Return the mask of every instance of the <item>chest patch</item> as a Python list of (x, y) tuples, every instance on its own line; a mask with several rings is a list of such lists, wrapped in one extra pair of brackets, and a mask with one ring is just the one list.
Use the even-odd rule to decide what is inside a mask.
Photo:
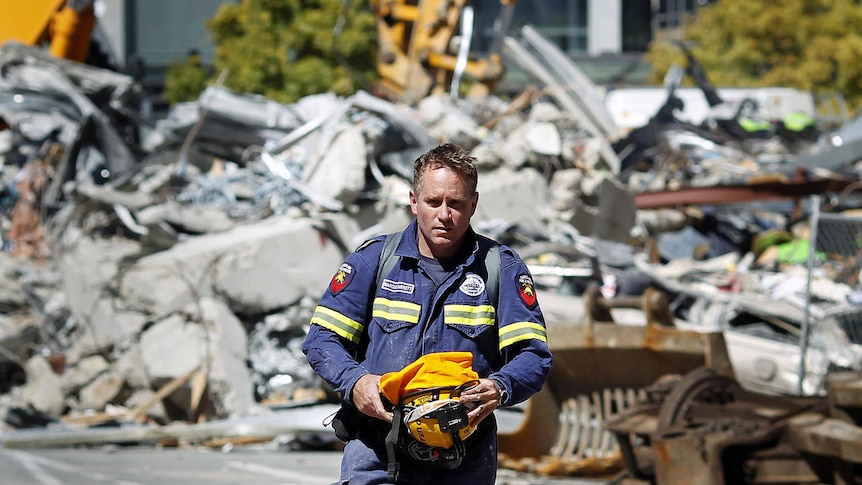
[(381, 289), (396, 293), (413, 294), (415, 289), (415, 285), (410, 283), (398, 282), (387, 279), (384, 279), (381, 285)]
[(537, 303), (537, 299), (534, 285), (530, 276), (526, 274), (522, 274), (517, 277), (517, 284), (519, 296), (525, 305), (530, 308), (534, 308)]
[(349, 263), (343, 263), (330, 282), (330, 290), (334, 296), (346, 288), (352, 280), (354, 273), (354, 269)]
[(478, 275), (471, 273), (466, 275), (465, 279), (460, 286), (459, 290), (469, 296), (474, 297), (481, 295), (485, 288), (485, 282)]

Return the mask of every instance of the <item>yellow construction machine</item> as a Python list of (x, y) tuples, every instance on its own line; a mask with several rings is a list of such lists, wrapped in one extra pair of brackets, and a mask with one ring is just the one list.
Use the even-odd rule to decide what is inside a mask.
[(89, 50), (92, 32), (97, 23), (92, 0), (0, 0), (0, 45), (8, 41), (13, 40), (28, 45), (46, 45), (53, 56), (82, 62), (86, 60)]
[[(488, 55), (480, 59), (470, 59), (468, 55), (472, 28), (472, 11), (469, 6), (469, 0), (370, 0), (375, 14), (379, 47), (377, 69), (380, 77), (375, 94), (383, 98), (413, 103), (430, 93), (445, 92), (455, 83), (456, 90), (461, 74), (473, 80), (469, 94), (479, 96), (491, 92), (502, 76), (504, 71), (500, 53), (503, 39), (510, 23), (516, 0), (501, 0), (501, 13), (497, 36)], [(457, 34), (459, 42), (457, 46), (452, 45)]]
[[(489, 94), (503, 75), (503, 65), (500, 53), (502, 42), (511, 21), (516, 0), (500, 0), (501, 12), (498, 33), (489, 54), (481, 59), (469, 58), (472, 33), (472, 11), (468, 0), (369, 0), (375, 15), (379, 48), (377, 70), (380, 78), (375, 88), (375, 94), (386, 99), (414, 103), (431, 93), (444, 92), (454, 85), (457, 91), (462, 77), (470, 81), (470, 95)], [(83, 62), (87, 59), (92, 33), (97, 21), (92, 0), (0, 0), (0, 45), (11, 39), (27, 45), (46, 46), (53, 56)]]

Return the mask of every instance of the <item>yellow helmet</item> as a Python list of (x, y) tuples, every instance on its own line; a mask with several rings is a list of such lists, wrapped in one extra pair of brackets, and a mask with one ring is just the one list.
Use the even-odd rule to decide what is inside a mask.
[(401, 400), (405, 410), (403, 421), (412, 437), (418, 441), (435, 448), (449, 449), (467, 439), (477, 428), (469, 424), (466, 406), (457, 399), (463, 389), (475, 385), (478, 381), (470, 381), (457, 387), (440, 387), (418, 391), (407, 395)]
[[(463, 441), (476, 430), (475, 426), (470, 426), (466, 407), (458, 399), (463, 390), (478, 383), (478, 375), (472, 368), (472, 354), (468, 352), (440, 352), (424, 355), (398, 372), (387, 373), (382, 376), (379, 384), (381, 392), (390, 402), (400, 407), (402, 420), (410, 435), (418, 442), (437, 450), (410, 450), (411, 454), (436, 454), (443, 450), (455, 449), (454, 459), (463, 456)], [(424, 459), (436, 459), (431, 457)], [(452, 453), (441, 453), (447, 455)]]

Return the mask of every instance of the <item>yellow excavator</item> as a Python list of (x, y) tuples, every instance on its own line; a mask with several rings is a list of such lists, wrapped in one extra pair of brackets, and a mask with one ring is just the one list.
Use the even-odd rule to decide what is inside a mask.
[[(456, 90), (461, 74), (473, 80), (469, 94), (479, 96), (491, 92), (504, 73), (500, 52), (503, 39), (511, 22), (516, 0), (500, 0), (501, 10), (498, 32), (490, 52), (486, 57), (478, 59), (468, 59), (472, 26), (472, 11), (467, 0), (370, 0), (377, 24), (378, 54), (377, 68), (380, 78), (376, 87), (378, 96), (388, 99), (413, 103), (430, 93), (444, 92), (455, 84)], [(457, 33), (461, 35), (457, 53), (450, 52), (450, 46)]]
[[(472, 11), (468, 0), (369, 0), (375, 15), (379, 48), (377, 67), (379, 78), (374, 93), (389, 100), (413, 103), (432, 92), (444, 92), (454, 84), (459, 86), (461, 77), (469, 78), (471, 82), (470, 94), (480, 95), (490, 93), (503, 74), (503, 65), (500, 54), (502, 40), (511, 21), (516, 0), (501, 0), (500, 30), (490, 53), (482, 59), (470, 59), (468, 55), (472, 28)], [(97, 21), (92, 0), (0, 0), (0, 44), (12, 39), (24, 44), (46, 46), (53, 56), (83, 62), (87, 59), (92, 33)], [(458, 46), (452, 45), (456, 35), (460, 35)], [(450, 47), (459, 49), (455, 54), (451, 52)]]
[(0, 17), (0, 45), (11, 39), (27, 45), (46, 45), (53, 56), (80, 62), (84, 62), (89, 52), (91, 37), (96, 21), (92, 0), (31, 0), (25, 1), (1, 0), (0, 9), (3, 13)]

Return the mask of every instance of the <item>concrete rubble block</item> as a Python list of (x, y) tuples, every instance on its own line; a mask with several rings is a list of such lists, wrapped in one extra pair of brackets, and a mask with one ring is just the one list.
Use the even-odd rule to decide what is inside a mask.
[(136, 343), (120, 353), (113, 362), (113, 366), (116, 371), (121, 374), (126, 385), (133, 389), (150, 389), (152, 385), (152, 381), (146, 370), (146, 367), (140, 346)]
[[(156, 323), (141, 335), (140, 348), (146, 370), (153, 380), (154, 390), (202, 365), (217, 415), (228, 416), (242, 415), (255, 406), (250, 375), (247, 366), (247, 334), (242, 324), (222, 301), (203, 297), (198, 303), (189, 305), (182, 313), (176, 313)], [(180, 409), (190, 410), (191, 387), (187, 384), (169, 396), (169, 400)]]
[(130, 192), (117, 190), (108, 185), (97, 185), (93, 183), (78, 182), (75, 186), (75, 191), (77, 195), (91, 199), (109, 205), (118, 204), (126, 207), (131, 210), (134, 210), (146, 207), (158, 201), (153, 195), (142, 191), (136, 191)]
[(503, 162), (505, 166), (515, 171), (528, 163), (531, 150), (530, 144), (528, 136), (530, 129), (528, 123), (520, 126), (507, 136), (503, 142), (498, 144), (495, 148), (498, 156)]
[(420, 120), (428, 127), (435, 138), (457, 144), (468, 151), (480, 143), (483, 131), (474, 118), (466, 113), (456, 105), (448, 94), (437, 94), (426, 97), (419, 101), (417, 109)]
[[(228, 231), (190, 238), (164, 251), (140, 258), (122, 276), (119, 282), (119, 294), (128, 306), (147, 313), (151, 319), (158, 319), (180, 310), (197, 298), (211, 296), (215, 290), (238, 305), (260, 311), (288, 306), (310, 291), (317, 293), (323, 288), (331, 275), (319, 268), (335, 268), (344, 255), (333, 243), (324, 241), (313, 227), (315, 220), (276, 216), (254, 223), (236, 227)], [(296, 284), (285, 285), (286, 280)]]
[(592, 137), (583, 140), (579, 159), (581, 163), (587, 167), (590, 171), (615, 172), (615, 167), (619, 164), (618, 160), (606, 160), (605, 154), (606, 142), (600, 138)]
[(138, 253), (140, 246), (132, 240), (118, 238), (101, 240), (83, 236), (76, 239), (75, 244), (67, 247), (61, 252), (57, 265), (58, 269), (62, 275), (62, 286), (72, 315), (80, 322), (88, 322), (93, 309), (102, 297), (102, 293), (107, 285), (112, 282), (117, 273), (119, 261), (125, 258)]
[(584, 176), (583, 171), (579, 169), (564, 169), (555, 172), (553, 175), (549, 185), (550, 193), (550, 205), (560, 216), (561, 221), (570, 219), (573, 214), (575, 204), (578, 199), (580, 191), (580, 183)]
[[(28, 358), (33, 348), (37, 347), (41, 339), (40, 323), (34, 318), (23, 315), (19, 316), (0, 315), (0, 365), (15, 364)], [(2, 369), (0, 369), (0, 375), (2, 375)]]
[(308, 186), (316, 191), (338, 200), (345, 204), (352, 204), (365, 188), (365, 174), (368, 164), (367, 144), (361, 127), (345, 123), (340, 125), (338, 130), (331, 134), (331, 139), (325, 139), (314, 146), (304, 170), (303, 178)]
[(554, 123), (564, 116), (558, 107), (552, 103), (539, 101), (531, 106), (528, 116), (528, 120), (532, 122), (538, 122), (536, 123), (547, 122)]
[(122, 300), (111, 296), (106, 296), (97, 300), (82, 321), (87, 323), (79, 325), (77, 337), (73, 343), (74, 350), (83, 355), (111, 349), (116, 346), (135, 338), (140, 331), (150, 319), (146, 314), (136, 311), (123, 308), (125, 304)]
[(200, 234), (220, 232), (224, 231), (236, 226), (237, 222), (231, 219), (224, 209), (211, 205), (198, 204), (194, 205), (186, 205), (178, 203), (174, 201), (168, 201), (166, 205), (165, 220), (173, 225), (182, 229), (183, 231), (194, 234)]
[(82, 410), (95, 410), (100, 411), (104, 410), (106, 405), (113, 402), (123, 388), (123, 379), (121, 375), (112, 371), (108, 371), (97, 376), (93, 381), (89, 383), (80, 390), (78, 394), (78, 407)]
[(649, 210), (638, 210), (636, 213), (636, 223), (645, 227), (649, 234), (660, 234), (666, 232), (680, 231), (690, 223), (690, 217), (684, 212), (677, 209), (651, 209)]
[(27, 298), (18, 281), (19, 271), (18, 272), (19, 262), (8, 252), (4, 251), (0, 251), (0, 274), (2, 274), (2, 278), (0, 278), (0, 304), (9, 308), (19, 308), (27, 305)]
[(234, 244), (223, 254), (213, 272), (214, 286), (217, 293), (234, 307), (245, 312), (263, 313), (283, 308), (293, 304), (308, 295), (319, 296), (347, 253), (353, 250), (348, 244), (360, 230), (355, 220), (348, 215), (333, 214), (325, 219), (305, 219), (271, 218), (261, 223), (244, 227), (241, 233), (234, 231)]
[(574, 215), (571, 222), (581, 234), (622, 243), (628, 243), (635, 220), (636, 209), (633, 195), (611, 177), (603, 177), (599, 178), (587, 177), (583, 182), (600, 180), (599, 186), (591, 188), (599, 199), (596, 207), (585, 205), (581, 199), (577, 201)]
[(541, 218), (547, 215), (549, 203), (548, 185), (540, 173), (534, 169), (528, 168), (516, 171), (504, 167), (496, 170), (480, 174), (478, 187), (479, 201), (476, 213), (474, 217), (477, 221), (498, 219), (502, 219), (513, 225), (519, 225), (539, 230), (543, 224)]
[(558, 156), (562, 155), (562, 140), (558, 129), (554, 124), (547, 122), (539, 122), (526, 124), (527, 128), (526, 136), (531, 152), (539, 155), (550, 156)]
[(589, 205), (597, 205), (601, 194), (601, 188), (605, 181), (613, 178), (613, 175), (607, 172), (599, 171), (587, 171), (581, 180), (580, 191), (583, 199), (588, 202)]
[(61, 377), (55, 373), (47, 359), (41, 355), (37, 355), (30, 358), (25, 364), (24, 369), (28, 380), (21, 390), (21, 397), (22, 401), (36, 410), (46, 414), (58, 416), (62, 414), (65, 408)]
[(167, 416), (167, 412), (164, 405), (161, 401), (150, 403), (155, 395), (155, 391), (148, 389), (136, 389), (125, 401), (122, 405), (131, 411), (141, 406), (147, 406), (145, 414), (157, 422), (163, 423), (168, 421)]
[(489, 143), (487, 139), (482, 143), (481, 143), (472, 149), (470, 155), (476, 159), (476, 165), (478, 170), (483, 171), (488, 171), (497, 168), (501, 165), (502, 161), (494, 147), (495, 140)]
[(100, 355), (93, 355), (81, 359), (76, 362), (68, 362), (62, 376), (62, 389), (65, 394), (76, 392), (94, 380), (96, 377), (109, 370), (110, 366), (106, 359)]

